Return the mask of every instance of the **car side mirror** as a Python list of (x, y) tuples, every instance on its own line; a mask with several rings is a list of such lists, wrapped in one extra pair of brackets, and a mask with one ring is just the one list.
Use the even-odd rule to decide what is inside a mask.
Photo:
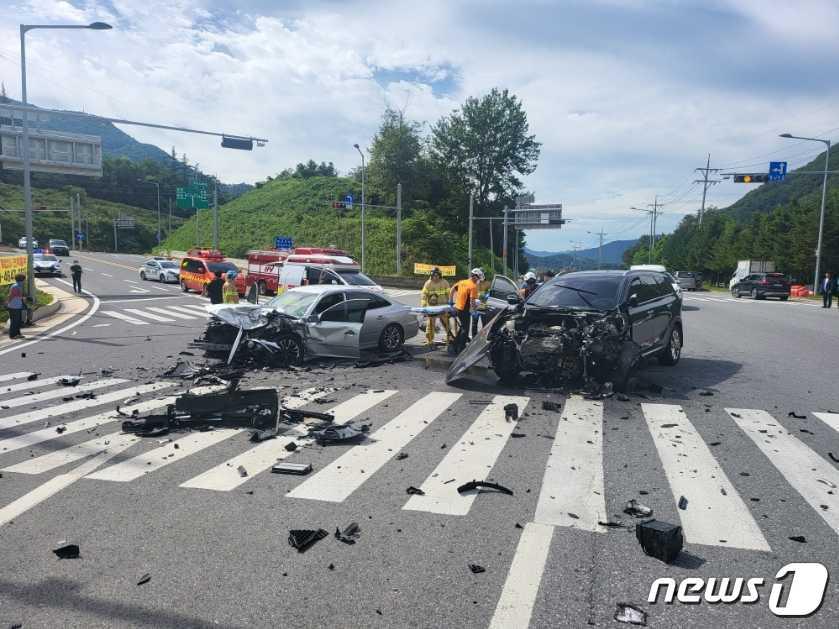
[(509, 305), (515, 306), (519, 305), (520, 301), (521, 301), (518, 295), (514, 294), (510, 293), (512, 294), (508, 294), (506, 300)]
[(638, 306), (639, 302), (638, 296), (637, 293), (634, 293), (629, 296), (627, 303), (628, 307), (634, 307)]
[(307, 317), (307, 322), (312, 323), (319, 323), (320, 321), (320, 315), (316, 314), (312, 314)]

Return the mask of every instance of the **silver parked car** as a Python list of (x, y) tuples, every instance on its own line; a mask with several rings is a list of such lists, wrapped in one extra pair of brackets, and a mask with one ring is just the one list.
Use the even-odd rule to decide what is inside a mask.
[(54, 254), (35, 253), (33, 256), (33, 269), (35, 275), (45, 275), (62, 276), (63, 274), (60, 260)]
[(291, 289), (263, 304), (214, 305), (206, 308), (212, 316), (205, 335), (206, 340), (216, 345), (234, 344), (233, 337), (240, 327), (247, 332), (249, 341), (267, 342), (277, 346), (276, 350), (289, 355), (288, 362), (298, 362), (313, 357), (329, 357), (358, 358), (363, 350), (377, 350), (387, 353), (397, 352), (403, 347), (404, 341), (418, 334), (418, 320), (409, 307), (372, 290), (341, 285), (313, 285)]
[(175, 283), (179, 283), (179, 267), (178, 263), (167, 258), (156, 258), (148, 259), (139, 270), (140, 280), (156, 280), (164, 283), (168, 282)]
[(688, 291), (693, 291), (701, 289), (702, 283), (701, 275), (699, 273), (683, 271), (677, 271), (674, 275), (681, 289)]

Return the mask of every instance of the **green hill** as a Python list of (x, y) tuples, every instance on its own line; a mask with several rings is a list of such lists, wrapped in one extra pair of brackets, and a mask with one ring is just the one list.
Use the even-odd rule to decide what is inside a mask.
[[(69, 209), (70, 195), (79, 192), (83, 218), (87, 223), (87, 247), (102, 251), (113, 251), (114, 244), (112, 219), (121, 216), (133, 216), (136, 220), (136, 228), (132, 230), (120, 230), (118, 236), (120, 252), (149, 252), (156, 243), (157, 216), (156, 212), (132, 206), (89, 197), (83, 189), (68, 187), (60, 189), (33, 188), (33, 206), (37, 211), (41, 208), (54, 209)], [(69, 242), (71, 237), (70, 215), (66, 212), (44, 212), (36, 211), (33, 218), (34, 236), (41, 244), (52, 238), (64, 239)], [(16, 246), (19, 238), (24, 235), (24, 216), (23, 212), (0, 211), (0, 225), (2, 229), (2, 242)], [(16, 210), (23, 207), (22, 187), (0, 183), (0, 210)], [(168, 223), (168, 217), (164, 217), (163, 224), (164, 234)], [(173, 229), (182, 219), (173, 218)]]
[[(336, 177), (312, 177), (307, 179), (274, 179), (220, 207), (220, 249), (230, 257), (243, 257), (248, 249), (272, 248), (275, 235), (291, 236), (297, 246), (338, 246), (360, 260), (360, 211), (357, 206), (350, 210), (332, 209), (331, 202), (350, 193), (360, 200), (360, 183), (350, 178)], [(414, 263), (457, 264), (460, 273), (464, 273), (468, 247), (466, 235), (451, 232), (430, 210), (412, 210), (408, 208), (403, 212), (402, 231), (403, 253), (403, 273), (410, 274)], [(366, 214), (366, 270), (372, 274), (395, 274), (396, 220), (389, 213), (371, 208)], [(163, 243), (163, 247), (174, 250), (186, 250), (196, 245), (209, 246), (212, 236), (212, 210), (203, 210), (194, 218), (188, 220)], [(490, 267), (489, 251), (475, 250), (475, 263)]]

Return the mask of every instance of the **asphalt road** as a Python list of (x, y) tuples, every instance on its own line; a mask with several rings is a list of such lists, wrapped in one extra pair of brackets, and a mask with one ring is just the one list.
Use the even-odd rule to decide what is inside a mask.
[[(244, 431), (175, 434), (175, 444), (122, 437), (112, 411), (119, 400), (135, 397), (146, 411), (185, 386), (160, 375), (203, 329), (202, 298), (137, 278), (138, 256), (83, 255), (85, 288), (98, 298), (97, 311), (69, 332), (24, 348), (0, 347), (0, 618), (0, 624), (28, 627), (553, 627), (614, 626), (615, 604), (626, 601), (646, 610), (650, 627), (837, 627), (839, 615), (839, 463), (839, 401), (834, 373), (839, 349), (839, 313), (800, 303), (753, 302), (705, 292), (685, 297), (685, 352), (677, 367), (644, 366), (643, 379), (662, 386), (663, 392), (595, 402), (542, 390), (504, 389), (487, 380), (446, 387), (442, 373), (424, 369), (420, 361), (364, 369), (316, 366), (310, 372), (256, 372), (243, 383), (247, 386), (273, 385), (296, 403), (371, 425), (369, 440), (356, 446), (305, 446), (289, 455), (281, 439), (253, 445)], [(770, 590), (781, 567), (794, 562), (820, 562), (832, 573), (821, 608), (808, 618), (781, 618), (769, 611)], [(758, 603), (648, 603), (651, 584), (661, 578), (763, 577)], [(657, 519), (683, 525), (687, 545), (676, 563), (668, 565), (643, 554), (632, 530), (636, 520), (621, 511), (631, 497), (652, 508)], [(288, 545), (289, 529), (322, 529), (331, 534), (301, 555)], [(269, 465), (279, 456), (315, 466), (307, 478), (270, 474)], [(458, 495), (458, 484), (485, 477), (513, 489), (514, 496), (493, 492)], [(74, 398), (83, 391), (61, 387), (49, 378), (80, 371), (96, 399)], [(64, 538), (81, 545), (80, 559), (59, 561), (51, 551)], [(362, 529), (355, 545), (340, 543), (331, 533), (355, 520)], [(504, 422), (503, 404), (516, 402), (524, 416), (517, 424)], [(564, 403), (563, 412), (541, 410), (544, 399)], [(617, 518), (630, 528), (605, 528), (596, 522)], [(313, 387), (328, 387), (320, 404), (311, 400)], [(425, 497), (405, 494), (409, 486), (423, 488)], [(486, 569), (473, 574), (470, 563)]]

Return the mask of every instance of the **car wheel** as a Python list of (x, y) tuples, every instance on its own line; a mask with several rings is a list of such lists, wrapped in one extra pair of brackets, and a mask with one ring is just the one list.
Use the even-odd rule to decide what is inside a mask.
[(391, 353), (399, 351), (402, 347), (404, 342), (404, 333), (400, 325), (393, 322), (385, 327), (381, 334), (379, 342), (379, 348), (386, 353)]
[(750, 293), (750, 297), (755, 300), (759, 299), (758, 298), (758, 295), (757, 290), (753, 288)]
[(682, 331), (680, 326), (676, 325), (671, 331), (669, 340), (667, 346), (661, 352), (658, 357), (660, 364), (670, 366), (677, 364), (680, 358), (682, 347)]
[(146, 281), (146, 279), (147, 279), (145, 274), (144, 271), (141, 271), (140, 274), (140, 278), (142, 281)]
[(165, 275), (161, 273), (159, 276), (159, 280), (161, 283), (165, 283), (166, 279), (165, 280)]
[(783, 296), (779, 298), (782, 301), (786, 301), (790, 298), (787, 296)]
[(283, 365), (297, 365), (302, 364), (304, 357), (304, 347), (302, 341), (297, 335), (291, 334), (286, 334), (279, 337), (276, 341), (279, 351), (280, 357), (279, 362)]
[(188, 293), (189, 291), (189, 290), (185, 282), (183, 281), (180, 282), (180, 283), (182, 291), (185, 293)]

